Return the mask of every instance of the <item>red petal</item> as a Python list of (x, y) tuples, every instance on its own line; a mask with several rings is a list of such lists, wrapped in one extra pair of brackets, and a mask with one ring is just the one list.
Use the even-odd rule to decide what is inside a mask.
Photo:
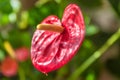
[[(61, 40), (60, 33), (53, 32), (41, 30), (36, 30), (33, 37), (32, 41), (31, 54), (32, 61), (35, 67), (39, 70), (44, 73), (46, 73), (50, 71), (54, 68), (54, 57), (55, 57), (57, 53), (59, 48), (58, 49), (60, 41)], [(42, 24), (52, 24), (61, 25), (60, 20), (55, 16), (50, 16), (48, 17), (44, 20), (43, 20)]]
[[(41, 30), (36, 30), (33, 37), (32, 42), (31, 51), (31, 55), (32, 61), (35, 67), (40, 71), (44, 73), (47, 73), (58, 68), (59, 68), (68, 62), (75, 54), (78, 50), (83, 40), (84, 36), (84, 24), (82, 15), (78, 6), (74, 4), (70, 4), (65, 10), (62, 21), (62, 25), (65, 29), (63, 33), (59, 33), (47, 31)], [(42, 24), (52, 24), (61, 25), (60, 20), (55, 16), (50, 16), (43, 20)]]

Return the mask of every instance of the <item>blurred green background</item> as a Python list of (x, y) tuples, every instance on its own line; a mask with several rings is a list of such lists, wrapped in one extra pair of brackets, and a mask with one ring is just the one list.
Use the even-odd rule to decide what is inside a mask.
[[(14, 49), (20, 48), (22, 46), (26, 47), (30, 50), (32, 35), (36, 28), (36, 25), (42, 21), (45, 18), (50, 15), (57, 15), (61, 20), (63, 13), (64, 9), (67, 5), (71, 3), (75, 3), (80, 6), (81, 9), (84, 17), (86, 28), (86, 36), (82, 45), (82, 46), (79, 51), (71, 61), (63, 67), (59, 69), (49, 73), (48, 76), (47, 76), (36, 70), (33, 66), (31, 62), (30, 57), (26, 60), (22, 62), (18, 62), (19, 68), (16, 75), (8, 77), (2, 74), (1, 69), (0, 72), (0, 80), (67, 80), (71, 75), (78, 67), (82, 65), (82, 63), (86, 61), (96, 50), (100, 48), (113, 33), (117, 31), (120, 26), (120, 0), (0, 0), (0, 67), (2, 63), (6, 56), (9, 56), (8, 53), (4, 47), (4, 41), (8, 41)], [(79, 76), (77, 80), (120, 80), (120, 39), (119, 39), (98, 59), (86, 70)]]

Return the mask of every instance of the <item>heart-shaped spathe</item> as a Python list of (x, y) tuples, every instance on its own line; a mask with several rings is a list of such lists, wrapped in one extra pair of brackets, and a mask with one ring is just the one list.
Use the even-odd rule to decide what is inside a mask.
[(64, 31), (61, 33), (54, 32), (45, 30), (36, 30), (34, 34), (32, 39), (31, 52), (31, 56), (32, 62), (36, 69), (42, 72), (43, 73), (47, 73), (51, 71), (55, 70), (61, 67), (71, 60), (72, 58), (77, 52), (82, 43), (83, 39), (84, 39), (85, 29), (83, 17), (80, 8), (75, 4), (71, 4), (66, 7), (66, 8), (63, 15), (62, 22), (58, 18), (58, 17), (53, 15), (49, 16), (40, 23), (43, 24), (53, 24), (57, 25), (62, 26), (64, 27)]

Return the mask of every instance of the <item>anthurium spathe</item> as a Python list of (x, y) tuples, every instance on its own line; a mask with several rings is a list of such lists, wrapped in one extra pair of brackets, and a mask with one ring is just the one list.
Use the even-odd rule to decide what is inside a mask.
[(62, 19), (61, 21), (57, 16), (53, 15), (51, 15), (46, 18), (39, 24), (38, 23), (37, 29), (34, 34), (32, 39), (31, 50), (31, 56), (32, 62), (35, 67), (35, 68), (43, 73), (47, 73), (57, 69), (61, 67), (70, 61), (77, 52), (81, 45), (84, 38), (85, 31), (85, 27), (83, 17), (80, 8), (75, 4), (70, 4), (65, 8)]

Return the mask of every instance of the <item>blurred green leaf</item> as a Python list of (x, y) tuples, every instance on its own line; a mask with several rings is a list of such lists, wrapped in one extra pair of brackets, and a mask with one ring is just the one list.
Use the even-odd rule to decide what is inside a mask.
[[(9, 40), (14, 48), (18, 48), (20, 46), (25, 46), (30, 47), (31, 43), (31, 37), (29, 32), (21, 31), (16, 30), (18, 29), (13, 30), (15, 31), (9, 32), (10, 33), (8, 34), (12, 36), (9, 36)], [(19, 36), (18, 37), (18, 35), (19, 35)]]
[(88, 73), (88, 75), (86, 76), (86, 80), (96, 80), (95, 77), (95, 73), (93, 72), (92, 72)]
[(36, 4), (36, 6), (41, 6), (50, 1), (51, 0), (38, 0)]
[[(87, 9), (90, 8), (100, 7), (102, 4), (102, 0), (67, 0), (67, 4), (68, 3), (75, 3), (82, 7), (87, 8)], [(65, 2), (66, 0), (62, 0)]]
[(17, 17), (16, 13), (10, 13), (9, 16), (9, 21), (12, 23), (16, 22)]
[(86, 39), (85, 38), (83, 45), (84, 47), (90, 49), (93, 45), (93, 44), (90, 40)]
[(99, 32), (99, 29), (94, 25), (86, 25), (86, 35), (89, 36), (93, 35)]
[(54, 0), (58, 3), (61, 3), (61, 0)]
[(0, 27), (7, 25), (9, 22), (9, 18), (7, 14), (2, 14), (1, 16), (0, 23)]
[(109, 0), (110, 3), (116, 12), (119, 16), (120, 18), (120, 0)]
[(84, 19), (86, 28), (86, 34), (87, 36), (91, 36), (99, 32), (99, 31), (98, 27), (90, 23), (91, 21), (90, 17), (86, 15), (84, 15)]
[(66, 65), (64, 66), (57, 71), (57, 75), (56, 78), (59, 79), (63, 78), (68, 72), (68, 66)]
[(22, 45), (29, 47), (30, 47), (31, 43), (31, 37), (29, 33), (30, 32), (23, 32), (21, 35)]
[(91, 20), (90, 17), (89, 17), (86, 15), (84, 15), (84, 20), (86, 25), (89, 25)]
[(12, 6), (13, 11), (17, 13), (18, 12), (19, 12), (21, 5), (19, 0), (10, 0), (11, 8)]
[[(57, 3), (53, 1), (48, 1), (50, 2), (46, 2), (44, 5), (40, 6), (42, 5), (39, 5), (30, 10), (29, 11), (29, 16), (30, 16), (29, 20), (29, 24), (33, 26), (35, 26), (39, 23), (45, 18), (50, 15), (58, 15), (58, 13), (59, 5)], [(54, 5), (54, 6), (53, 7), (53, 5)]]
[(0, 48), (0, 61), (4, 60), (5, 56), (5, 54)]
[(23, 11), (22, 13), (21, 11), (21, 18), (19, 22), (18, 21), (18, 25), (19, 29), (26, 29), (28, 26), (28, 21), (29, 13), (27, 11)]
[(0, 13), (7, 14), (11, 13), (12, 12), (12, 8), (10, 4), (10, 0), (0, 0)]
[[(16, 28), (10, 32), (9, 33), (9, 37), (8, 41), (10, 41), (10, 42), (14, 49), (15, 48), (16, 48), (22, 45), (20, 34), (21, 35), (20, 31), (19, 30), (18, 32)], [(18, 35), (19, 35), (19, 36), (18, 37)]]

